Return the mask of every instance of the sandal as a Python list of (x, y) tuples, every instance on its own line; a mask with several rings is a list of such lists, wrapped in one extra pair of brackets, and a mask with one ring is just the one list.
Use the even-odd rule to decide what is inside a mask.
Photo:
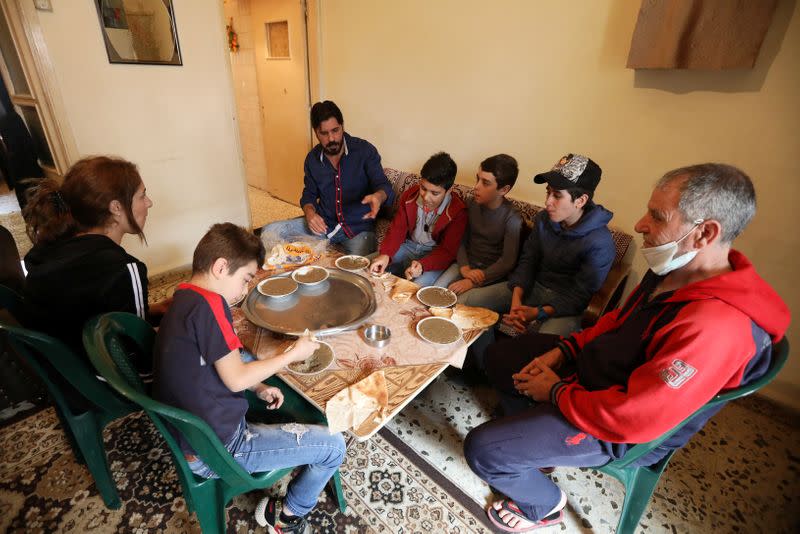
[[(554, 511), (545, 517), (537, 521), (534, 521), (526, 517), (515, 503), (509, 500), (500, 500), (500, 510), (495, 508), (494, 503), (487, 508), (487, 514), (492, 523), (502, 531), (515, 533), (528, 532), (542, 528), (558, 524), (564, 522), (564, 514), (563, 509), (566, 504), (566, 494), (562, 493), (561, 500)], [(515, 527), (511, 527), (506, 523), (512, 519), (517, 519), (517, 523)], [(499, 516), (502, 511), (508, 512), (503, 517)]]

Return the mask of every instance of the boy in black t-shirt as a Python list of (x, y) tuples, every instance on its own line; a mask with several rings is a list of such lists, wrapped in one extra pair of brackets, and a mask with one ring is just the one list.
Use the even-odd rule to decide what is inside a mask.
[[(304, 336), (289, 351), (268, 359), (245, 362), (239, 352), (243, 347), (234, 331), (228, 302), (236, 301), (246, 289), (264, 255), (264, 249), (259, 239), (244, 229), (230, 223), (213, 225), (195, 248), (190, 282), (178, 286), (172, 305), (163, 319), (156, 339), (154, 397), (163, 402), (188, 411), (204, 419), (212, 428), (238, 463), (249, 472), (260, 472), (285, 467), (304, 466), (289, 485), (284, 500), (264, 498), (256, 508), (256, 521), (273, 532), (304, 532), (307, 525), (304, 517), (314, 506), (321, 490), (344, 459), (345, 447), (341, 434), (331, 434), (325, 426), (293, 423), (278, 425), (252, 423), (245, 420), (248, 404), (242, 390), (252, 387), (271, 410), (279, 408), (284, 396), (278, 388), (267, 386), (260, 383), (291, 362), (305, 360), (319, 345)], [(181, 435), (178, 439), (191, 469), (197, 475), (208, 478), (217, 476), (195, 453)]]

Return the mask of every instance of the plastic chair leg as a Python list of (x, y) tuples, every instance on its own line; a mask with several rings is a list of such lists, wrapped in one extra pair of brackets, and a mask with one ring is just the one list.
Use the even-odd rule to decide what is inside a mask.
[(654, 472), (646, 468), (640, 468), (633, 471), (628, 471), (625, 482), (625, 496), (619, 520), (616, 531), (617, 534), (634, 534), (640, 519), (647, 508), (648, 504), (660, 477), (661, 471)]
[(214, 483), (192, 489), (192, 499), (195, 504), (195, 511), (202, 530), (203, 534), (222, 534), (226, 532), (226, 504), (219, 484)]
[(341, 480), (340, 470), (339, 472), (338, 468), (329, 482), (332, 486), (332, 489), (337, 501), (339, 506), (340, 512), (345, 513), (347, 508), (347, 504), (344, 495)]
[(55, 404), (54, 408), (60, 422), (62, 428), (65, 434), (78, 463), (82, 465), (86, 465), (86, 462), (80, 447), (76, 440), (70, 424), (69, 424), (67, 419), (57, 404)]
[(87, 413), (73, 419), (72, 429), (85, 459), (89, 470), (93, 477), (97, 488), (106, 506), (111, 509), (118, 509), (121, 505), (114, 480), (109, 468), (102, 437), (102, 429), (92, 413)]

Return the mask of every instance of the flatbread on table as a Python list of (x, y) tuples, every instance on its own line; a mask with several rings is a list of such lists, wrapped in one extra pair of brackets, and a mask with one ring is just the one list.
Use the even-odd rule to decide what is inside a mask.
[(384, 292), (389, 292), (393, 287), (397, 278), (385, 271), (379, 274), (371, 271), (369, 271), (371, 277), (375, 279), (380, 282), (383, 288)]
[(395, 283), (391, 290), (390, 297), (393, 301), (400, 303), (407, 302), (421, 287), (417, 284), (408, 280), (400, 278)]
[(486, 308), (469, 306), (461, 304), (457, 304), (452, 308), (431, 307), (429, 310), (434, 316), (448, 318), (464, 331), (487, 328), (495, 324), (499, 318), (499, 314)]
[(379, 369), (360, 381), (339, 392), (327, 402), (325, 411), (328, 422), (329, 432), (334, 433), (357, 428), (377, 410), (377, 419), (385, 417), (385, 412), (388, 406), (388, 393), (384, 371)]

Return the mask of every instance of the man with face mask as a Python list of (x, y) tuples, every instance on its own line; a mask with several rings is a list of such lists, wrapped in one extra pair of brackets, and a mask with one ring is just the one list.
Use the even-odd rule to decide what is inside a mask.
[[(772, 288), (759, 276), (747, 258), (730, 246), (755, 213), (755, 192), (750, 178), (737, 168), (721, 164), (703, 164), (677, 169), (664, 175), (654, 189), (645, 214), (634, 227), (643, 237), (643, 253), (650, 269), (622, 307), (603, 316), (595, 326), (564, 338), (535, 333), (489, 346), (487, 374), (500, 392), (506, 417), (483, 424), (467, 434), (464, 453), (474, 472), (507, 497), (496, 501), (487, 511), (493, 522), (503, 529), (521, 531), (562, 522), (566, 495), (537, 468), (560, 466), (598, 466), (623, 456), (631, 445), (653, 440), (683, 421), (719, 392), (749, 383), (761, 377), (770, 366), (772, 345), (784, 335), (789, 323), (789, 309)], [(681, 447), (718, 409), (701, 412), (638, 464), (651, 466), (669, 451)]]
[(262, 231), (272, 233), (284, 240), (311, 234), (330, 239), (331, 243), (340, 244), (349, 254), (366, 255), (375, 251), (376, 245), (374, 229), (375, 219), (381, 206), (393, 204), (394, 192), (383, 171), (380, 155), (374, 146), (365, 140), (347, 134), (344, 130), (343, 116), (337, 105), (333, 101), (315, 102), (310, 113), (311, 125), (319, 142), (307, 155), (304, 165), (304, 188), (299, 202), (305, 216), (285, 221), (277, 221), (264, 227)]

